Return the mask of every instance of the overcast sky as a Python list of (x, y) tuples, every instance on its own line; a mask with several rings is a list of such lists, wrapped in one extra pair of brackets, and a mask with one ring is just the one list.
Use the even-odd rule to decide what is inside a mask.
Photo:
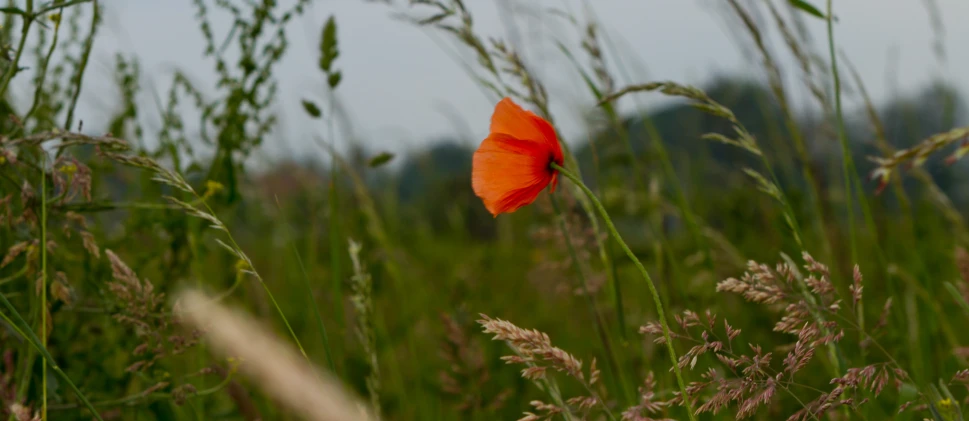
[[(439, 32), (425, 30), (393, 18), (394, 11), (406, 8), (406, 0), (398, 0), (398, 8), (362, 0), (317, 0), (309, 11), (289, 28), (291, 47), (276, 73), (280, 80), (280, 104), (287, 145), (266, 145), (270, 153), (320, 153), (310, 139), (316, 129), (300, 108), (300, 98), (322, 99), (323, 79), (316, 67), (318, 39), (323, 22), (331, 14), (336, 16), (341, 54), (336, 63), (345, 76), (337, 94), (353, 120), (355, 133), (372, 148), (403, 153), (445, 136), (460, 136), (461, 140), (476, 144), (486, 133), (493, 103), (469, 77), (458, 62), (471, 57)], [(619, 56), (610, 50), (614, 74), (625, 69), (628, 77), (618, 84), (666, 79), (700, 85), (719, 72), (761, 77), (764, 73), (756, 61), (746, 61), (735, 32), (727, 30), (721, 0), (466, 0), (473, 12), (476, 27), (482, 34), (514, 40), (548, 86), (557, 122), (573, 142), (582, 134), (581, 113), (593, 103), (574, 70), (552, 44), (556, 39), (577, 48), (576, 32), (560, 18), (521, 10), (515, 4), (527, 4), (530, 10), (555, 7), (585, 17), (584, 6), (593, 4), (594, 14)], [(969, 79), (956, 70), (969, 68), (969, 54), (961, 44), (969, 38), (969, 3), (964, 0), (935, 0), (942, 12), (948, 56), (946, 69), (939, 68), (932, 49), (933, 31), (925, 0), (835, 0), (837, 44), (850, 55), (876, 100), (915, 90), (942, 74), (966, 92)], [(214, 85), (213, 65), (202, 54), (204, 48), (191, 0), (106, 0), (107, 16), (94, 53), (95, 64), (86, 82), (80, 117), (97, 127), (104, 123), (104, 107), (116, 104), (116, 93), (109, 76), (116, 50), (134, 54), (141, 60), (145, 90), (155, 89), (163, 98), (175, 68), (184, 70), (203, 86)], [(818, 46), (826, 45), (823, 20), (805, 18)], [(779, 39), (771, 41), (777, 55), (788, 66), (794, 65)], [(226, 19), (216, 21), (217, 38), (228, 28)], [(27, 92), (30, 80), (21, 80), (16, 92)], [(145, 92), (141, 99), (151, 108), (151, 93)], [(145, 116), (149, 128), (156, 124), (157, 117)], [(889, 68), (897, 69), (896, 81), (890, 79)], [(623, 105), (629, 110), (636, 105), (628, 100)], [(790, 78), (791, 86), (797, 86), (795, 76)], [(285, 6), (293, 0), (277, 0)], [(824, 0), (813, 0), (821, 8)]]

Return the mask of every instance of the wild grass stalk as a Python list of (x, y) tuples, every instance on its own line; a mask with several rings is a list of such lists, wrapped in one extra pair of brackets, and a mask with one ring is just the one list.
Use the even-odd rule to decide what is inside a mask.
[(51, 20), (54, 24), (54, 34), (50, 46), (46, 55), (43, 59), (35, 89), (34, 97), (32, 105), (23, 118), (24, 122), (28, 121), (37, 109), (40, 104), (39, 100), (43, 89), (45, 88), (45, 82), (51, 60), (56, 47), (57, 47), (60, 32), (62, 15), (58, 13), (50, 16)]
[[(801, 230), (795, 213), (786, 194), (780, 187), (780, 182), (771, 164), (753, 136), (737, 119), (734, 113), (727, 108), (708, 97), (705, 93), (698, 89), (669, 82), (656, 82), (642, 85), (636, 85), (625, 88), (603, 99), (600, 104), (609, 103), (628, 93), (640, 91), (659, 91), (667, 95), (683, 97), (695, 101), (693, 106), (703, 111), (727, 120), (733, 124), (734, 135), (730, 137), (715, 133), (705, 134), (704, 138), (734, 146), (747, 151), (758, 158), (769, 175), (768, 179), (754, 169), (744, 168), (744, 172), (757, 183), (758, 189), (780, 202), (784, 219), (790, 229), (797, 247), (803, 250), (805, 246), (802, 239), (805, 238)], [(828, 342), (827, 347), (831, 360), (837, 362), (836, 366), (832, 368), (832, 376), (839, 376), (843, 367), (843, 353), (837, 344)], [(815, 317), (823, 321), (823, 316), (815, 313)]]
[[(797, 159), (801, 165), (801, 173), (808, 185), (809, 197), (812, 207), (813, 224), (826, 256), (830, 255), (831, 246), (830, 241), (825, 232), (824, 213), (821, 207), (820, 187), (811, 166), (812, 160), (808, 153), (807, 147), (800, 128), (790, 106), (787, 92), (784, 86), (780, 68), (765, 44), (763, 35), (751, 15), (735, 0), (728, 0), (729, 5), (740, 18), (751, 37), (754, 45), (759, 52), (768, 75), (769, 85), (776, 99), (781, 111), (786, 129), (785, 135), (792, 140)], [(765, 2), (772, 8), (771, 2)]]
[[(886, 261), (875, 229), (874, 220), (859, 177), (854, 162), (845, 125), (841, 94), (841, 80), (837, 60), (834, 35), (833, 9), (831, 0), (827, 0), (827, 13), (825, 17), (827, 30), (829, 56), (835, 103), (835, 114), (836, 128), (842, 149), (843, 172), (845, 189), (845, 201), (847, 209), (850, 254), (852, 261), (858, 262), (858, 242), (854, 216), (855, 194), (861, 207), (866, 224), (873, 239), (873, 246), (879, 267), (886, 267)], [(859, 323), (864, 323), (863, 307), (859, 309), (858, 318)]]
[(342, 227), (344, 222), (341, 213), (339, 186), (340, 179), (337, 167), (333, 166), (330, 172), (330, 179), (328, 191), (328, 233), (330, 256), (330, 283), (335, 309), (336, 319), (341, 327), (345, 326), (344, 318), (343, 293), (343, 284), (344, 278), (342, 253), (337, 253), (336, 250), (342, 250)]
[[(909, 169), (911, 174), (921, 183), (926, 190), (929, 198), (935, 205), (950, 225), (959, 231), (959, 237), (964, 238), (968, 236), (963, 218), (954, 207), (950, 198), (946, 195), (928, 172), (920, 166), (914, 165)], [(869, 94), (861, 77), (847, 56), (842, 53), (842, 57), (852, 76), (854, 84), (865, 105), (865, 111), (874, 132), (876, 143), (884, 157), (895, 156), (898, 152), (887, 140), (887, 130)], [(893, 190), (900, 203), (904, 214), (909, 215), (905, 220), (913, 237), (915, 234), (915, 223), (916, 219), (911, 198), (907, 194), (902, 184), (902, 177), (893, 171), (889, 173), (893, 186)], [(887, 182), (881, 178), (882, 183)]]
[(199, 218), (210, 223), (210, 227), (225, 234), (229, 243), (216, 239), (217, 243), (243, 263), (241, 271), (254, 277), (262, 287), (277, 313), (283, 322), (304, 358), (309, 359), (309, 357), (275, 297), (267, 284), (255, 268), (253, 263), (247, 254), (243, 251), (226, 225), (217, 217), (204, 196), (198, 194), (196, 190), (178, 173), (164, 168), (150, 158), (125, 156), (116, 152), (102, 152), (107, 156), (118, 162), (132, 167), (144, 169), (154, 174), (153, 181), (168, 186), (193, 198), (194, 202), (185, 202), (172, 196), (165, 196), (168, 200), (188, 215)]
[(655, 309), (663, 327), (663, 333), (666, 340), (666, 346), (669, 353), (680, 391), (680, 396), (691, 420), (696, 421), (691, 398), (686, 390), (686, 385), (677, 362), (678, 357), (669, 335), (669, 329), (665, 314), (664, 307), (657, 290), (648, 272), (639, 260), (622, 239), (605, 209), (590, 189), (575, 175), (557, 164), (552, 162), (551, 167), (567, 178), (586, 195), (593, 204), (599, 215), (603, 220), (612, 238), (617, 242), (628, 257), (635, 265), (646, 282), (654, 301)]
[(13, 59), (9, 66), (0, 78), (0, 98), (6, 98), (6, 93), (10, 82), (16, 73), (20, 70), (18, 66), (29, 35), (30, 28), (36, 18), (34, 14), (34, 7), (33, 0), (26, 0), (25, 10), (18, 14), (22, 16), (22, 25), (20, 39)]
[(41, 276), (39, 280), (39, 286), (41, 299), (40, 306), (40, 311), (41, 319), (39, 329), (41, 333), (40, 338), (41, 346), (45, 354), (45, 358), (42, 364), (41, 377), (42, 375), (42, 407), (41, 414), (43, 421), (47, 420), (48, 391), (47, 382), (47, 371), (48, 359), (46, 358), (47, 353), (48, 331), (48, 316), (49, 312), (47, 303), (48, 287), (47, 282), (48, 278), (47, 269), (48, 262), (47, 221), (47, 197), (46, 152), (41, 149), (41, 155), (40, 192), (41, 198), (40, 202), (41, 212), (40, 228), (41, 232), (39, 245), (41, 257)]
[(945, 282), (944, 285), (947, 291), (952, 295), (953, 299), (959, 306), (968, 320), (969, 318), (969, 303), (966, 299), (951, 282)]
[[(320, 311), (310, 279), (305, 267), (297, 246), (294, 241), (291, 248), (298, 264), (303, 280), (306, 295), (309, 306), (313, 311), (317, 327), (323, 346), (327, 363), (331, 371), (336, 373), (334, 358), (331, 350), (329, 336)], [(277, 208), (282, 216), (282, 207), (279, 201), (278, 196), (274, 196)]]
[[(943, 309), (938, 299), (932, 295), (929, 291), (919, 280), (919, 278), (908, 272), (897, 265), (893, 264), (887, 268), (887, 272), (901, 279), (905, 284), (908, 291), (906, 294), (920, 298), (925, 304), (931, 308), (933, 313), (938, 314), (943, 314)], [(939, 324), (948, 346), (954, 349), (959, 347), (960, 343), (954, 327), (952, 325), (949, 318), (941, 317), (936, 320)], [(920, 273), (924, 274), (928, 273), (920, 268)], [(859, 322), (860, 327), (865, 326)]]
[[(869, 95), (862, 79), (846, 55), (841, 55), (853, 78), (854, 86), (864, 102), (866, 114), (874, 132), (876, 144), (884, 156), (891, 156), (896, 153), (895, 149), (888, 141), (885, 127)], [(952, 207), (951, 202), (928, 173), (921, 167), (915, 166), (911, 170), (915, 177), (927, 191), (929, 199), (957, 232), (960, 236), (965, 237), (966, 233), (962, 218)], [(920, 244), (921, 240), (917, 232), (917, 217), (910, 198), (904, 188), (900, 175), (892, 173), (891, 178), (894, 193), (900, 205), (907, 233), (910, 244)], [(907, 295), (914, 293), (928, 306), (936, 311), (940, 311), (937, 300), (910, 274), (904, 271), (896, 264), (887, 264), (885, 273), (890, 278), (900, 278), (904, 283)], [(912, 256), (919, 277), (924, 278), (931, 276), (921, 253), (916, 253)], [(948, 320), (944, 318), (939, 320), (943, 333), (950, 345), (955, 347), (954, 336)], [(898, 290), (894, 282), (889, 282), (888, 287), (889, 293), (894, 296)], [(880, 241), (876, 246), (881, 254)]]
[[(677, 207), (692, 236), (697, 248), (704, 252), (704, 264), (708, 270), (713, 270), (713, 260), (711, 244), (703, 234), (704, 225), (687, 196), (683, 181), (674, 168), (667, 146), (667, 138), (661, 135), (653, 119), (647, 112), (643, 104), (636, 99), (637, 108), (641, 110), (638, 114), (639, 121), (645, 130), (648, 137), (662, 167), (663, 173), (673, 191)], [(618, 73), (626, 83), (632, 83), (634, 70), (629, 65), (625, 54), (620, 51), (608, 33), (603, 33), (601, 37), (603, 46), (611, 52), (611, 56), (616, 60)], [(618, 110), (611, 104), (603, 106), (605, 112), (616, 115), (611, 119), (618, 120)], [(645, 73), (645, 69), (638, 69), (638, 73)], [(603, 92), (604, 96), (612, 92)], [(597, 102), (604, 99), (597, 97)], [(628, 136), (628, 132), (623, 131), (624, 135)], [(672, 264), (678, 264), (674, 260)]]
[[(855, 224), (855, 194), (862, 207), (870, 229), (874, 229), (867, 202), (861, 189), (861, 184), (859, 180), (852, 155), (844, 119), (841, 96), (841, 82), (835, 46), (833, 13), (832, 0), (827, 0), (827, 13), (825, 18), (826, 22), (831, 75), (833, 83), (833, 93), (835, 101), (835, 118), (839, 141), (841, 145), (846, 206), (848, 220), (849, 242), (849, 248), (852, 261), (858, 261), (858, 242)], [(877, 238), (874, 245), (878, 246)]]
[(42, 340), (38, 338), (29, 324), (21, 315), (7, 298), (4, 294), (0, 294), (0, 302), (10, 313), (16, 323), (4, 316), (4, 319), (12, 326), (20, 325), (20, 329), (16, 329), (30, 344), (33, 348), (42, 355), (45, 365), (49, 364), (56, 375), (61, 378), (84, 405), (90, 411), (92, 416), (99, 421), (103, 421), (101, 416), (85, 395), (55, 361)]
[(759, 146), (757, 141), (737, 118), (733, 112), (709, 97), (706, 93), (694, 87), (681, 85), (673, 82), (655, 82), (644, 84), (627, 86), (605, 97), (599, 102), (600, 106), (613, 102), (627, 94), (644, 91), (648, 92), (657, 91), (669, 96), (686, 98), (692, 100), (695, 108), (707, 113), (727, 120), (732, 124), (734, 133), (728, 136), (717, 133), (704, 134), (704, 139), (719, 142), (739, 148), (748, 152), (757, 157), (768, 174), (768, 179), (755, 170), (747, 168), (743, 171), (756, 182), (761, 191), (776, 199), (782, 206), (784, 219), (790, 230), (795, 243), (800, 248), (804, 247), (803, 239), (804, 235), (786, 193), (780, 187), (780, 182), (770, 162)]
[[(385, 256), (382, 260), (381, 264), (388, 279), (389, 290), (398, 295), (409, 295), (413, 298), (409, 301), (411, 306), (417, 303), (416, 299), (422, 292), (409, 289), (405, 287), (405, 274), (400, 268), (398, 259), (402, 254), (386, 230), (381, 216), (377, 209), (376, 203), (361, 175), (356, 171), (354, 166), (338, 153), (335, 147), (319, 137), (315, 137), (316, 143), (320, 146), (333, 158), (335, 166), (342, 170), (342, 174), (349, 178), (357, 206), (356, 210), (362, 215), (365, 223), (363, 228)], [(404, 340), (409, 353), (417, 356), (420, 352), (415, 335), (407, 334)], [(392, 373), (400, 378), (402, 385), (403, 380), (401, 372), (402, 368), (397, 361), (387, 361), (387, 366), (393, 368)], [(372, 321), (373, 335), (385, 333), (381, 330), (384, 319)], [(418, 399), (418, 407), (422, 408), (423, 400)], [(351, 268), (356, 268), (351, 260)], [(409, 310), (415, 307), (402, 307)]]
[[(190, 232), (188, 236), (189, 248), (192, 258), (190, 269), (196, 279), (195, 286), (198, 290), (203, 290), (204, 286), (204, 278), (202, 266), (203, 263), (200, 254), (200, 248), (198, 242), (199, 236), (195, 233), (202, 233), (204, 228), (202, 226), (203, 220), (194, 219), (189, 223), (190, 227)], [(216, 301), (221, 300), (231, 295), (239, 285), (243, 283), (245, 275), (237, 271), (235, 275), (235, 282), (227, 289), (214, 298)], [(200, 368), (205, 366), (208, 355), (207, 350), (205, 346), (199, 346), (196, 352), (196, 363)], [(205, 405), (204, 401), (200, 401), (195, 407), (197, 413), (205, 413)], [(227, 375), (226, 380), (232, 377)]]
[[(641, 112), (638, 122), (644, 128), (652, 150), (657, 154), (663, 170), (663, 174), (670, 182), (680, 214), (684, 221), (698, 248), (704, 250), (704, 262), (708, 269), (712, 269), (712, 262), (709, 250), (700, 232), (699, 225), (689, 205), (679, 179), (671, 163), (664, 141), (652, 121), (645, 112)], [(616, 53), (608, 35), (599, 30), (599, 26), (593, 22), (588, 24), (582, 47), (594, 62), (595, 74), (601, 82), (602, 87), (596, 87), (564, 46), (559, 48), (580, 71), (596, 101), (600, 101), (613, 90), (615, 81), (608, 68), (604, 54), (605, 47), (612, 49), (621, 77), (628, 79), (628, 73), (625, 67), (623, 55)], [(635, 151), (626, 121), (622, 119), (617, 110), (612, 104), (605, 104), (602, 108), (612, 129), (616, 131), (628, 157), (635, 182), (644, 195), (649, 196), (650, 192), (646, 181), (647, 175), (640, 166), (640, 160)], [(671, 277), (676, 278), (684, 275), (679, 258), (675, 255), (672, 243), (660, 220), (663, 213), (658, 212), (646, 218), (651, 231), (658, 241), (660, 252), (657, 259), (664, 259), (671, 268)]]
[(82, 88), (82, 82), (84, 78), (93, 48), (97, 33), (97, 30), (101, 22), (101, 9), (98, 0), (76, 0), (65, 2), (61, 4), (53, 4), (52, 7), (65, 7), (69, 3), (78, 4), (89, 2), (91, 3), (91, 19), (89, 33), (85, 38), (83, 50), (80, 61), (73, 74), (71, 80), (74, 86), (72, 92), (65, 119), (64, 130), (72, 131), (73, 120)]
[(377, 349), (372, 284), (371, 277), (365, 270), (359, 256), (362, 246), (350, 238), (348, 250), (353, 266), (354, 273), (351, 283), (352, 291), (351, 300), (357, 313), (358, 323), (356, 327), (357, 334), (362, 345), (364, 353), (367, 358), (368, 373), (366, 377), (366, 386), (369, 394), (371, 410), (376, 420), (380, 421), (382, 412), (380, 395), (382, 382), (377, 354)]
[[(625, 311), (623, 302), (621, 285), (616, 272), (616, 263), (612, 257), (609, 246), (601, 243), (597, 237), (597, 243), (600, 253), (600, 258), (608, 269), (608, 279), (613, 291), (613, 303), (616, 313), (617, 323), (620, 336), (623, 340), (627, 339), (627, 331)], [(564, 55), (570, 60), (585, 82), (590, 91), (598, 98), (601, 95), (600, 90), (596, 85), (593, 80), (578, 63), (573, 55), (563, 44), (559, 43), (557, 45)], [(602, 179), (601, 170), (598, 155), (596, 151), (597, 147), (595, 139), (590, 139), (589, 145), (593, 158), (594, 174), (598, 179)], [(599, 194), (602, 194), (602, 187), (600, 183), (596, 183)], [(600, 231), (597, 226), (596, 232)]]
[(257, 385), (295, 413), (313, 421), (361, 421), (373, 419), (354, 397), (345, 391), (338, 381), (307, 363), (265, 329), (247, 316), (213, 303), (209, 298), (196, 291), (186, 291), (179, 294), (178, 301), (185, 307), (181, 314), (197, 327), (205, 329), (216, 350), (226, 357), (240, 357), (244, 361), (239, 368), (254, 380)]
[(632, 401), (632, 393), (627, 387), (625, 376), (620, 366), (606, 325), (589, 285), (582, 267), (582, 262), (578, 257), (572, 242), (569, 228), (558, 199), (555, 195), (550, 195), (550, 197), (554, 212), (574, 269), (578, 283), (577, 288), (585, 298), (588, 305), (590, 314), (593, 318), (596, 332), (600, 339), (611, 372), (622, 395), (628, 402)]
[[(588, 369), (588, 375), (584, 374), (582, 361), (566, 351), (553, 345), (548, 335), (535, 329), (524, 329), (504, 320), (491, 318), (483, 313), (478, 321), (485, 333), (493, 334), (493, 340), (503, 340), (512, 350), (515, 355), (502, 356), (502, 360), (509, 364), (520, 364), (526, 367), (521, 372), (522, 377), (535, 383), (553, 399), (553, 405), (535, 399), (529, 403), (540, 413), (525, 412), (525, 416), (520, 420), (531, 421), (541, 420), (561, 416), (568, 421), (575, 417), (586, 418), (593, 408), (598, 406), (609, 420), (616, 421), (615, 416), (595, 388), (599, 381), (600, 375), (594, 358)], [(550, 376), (550, 371), (562, 372), (580, 384), (588, 395), (565, 398), (555, 379)]]

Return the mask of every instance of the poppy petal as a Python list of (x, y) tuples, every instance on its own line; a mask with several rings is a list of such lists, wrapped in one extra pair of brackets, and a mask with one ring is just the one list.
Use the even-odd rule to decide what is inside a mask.
[(553, 175), (548, 166), (548, 151), (540, 143), (524, 141), (502, 133), (494, 133), (484, 140), (473, 156), (472, 169), (472, 186), (476, 195), (481, 198), (488, 210), (495, 216), (501, 213), (511, 212), (532, 202), (551, 180)]
[(510, 213), (515, 211), (520, 208), (528, 205), (535, 201), (538, 196), (548, 183), (541, 183), (520, 189), (507, 194), (495, 204), (492, 206), (495, 210), (491, 212), (496, 216), (501, 213)]
[(514, 103), (511, 99), (506, 97), (497, 104), (492, 117), (490, 131), (494, 133), (504, 133), (521, 140), (543, 143), (548, 146), (560, 151), (560, 147), (553, 127), (544, 119)]

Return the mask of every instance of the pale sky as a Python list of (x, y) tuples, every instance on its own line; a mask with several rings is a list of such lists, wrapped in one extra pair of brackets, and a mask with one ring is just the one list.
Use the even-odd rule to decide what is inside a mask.
[[(267, 144), (267, 153), (322, 154), (310, 137), (321, 130), (307, 118), (300, 107), (300, 98), (322, 99), (324, 80), (316, 66), (318, 38), (323, 23), (330, 14), (337, 16), (340, 53), (336, 66), (344, 72), (338, 95), (354, 122), (353, 130), (371, 149), (405, 153), (438, 138), (455, 135), (476, 144), (486, 133), (493, 103), (475, 84), (454, 57), (473, 63), (473, 58), (442, 34), (393, 19), (394, 12), (407, 9), (406, 0), (397, 0), (397, 7), (361, 0), (317, 0), (303, 17), (291, 25), (288, 35), (292, 44), (276, 72), (281, 84), (279, 102), (287, 147)], [(611, 40), (613, 51), (606, 50), (619, 84), (667, 79), (700, 86), (716, 73), (742, 74), (763, 79), (764, 72), (757, 61), (746, 61), (736, 38), (747, 34), (728, 30), (721, 0), (465, 0), (473, 11), (476, 29), (489, 36), (513, 37), (549, 89), (553, 112), (562, 130), (574, 141), (583, 133), (582, 112), (592, 105), (592, 98), (553, 42), (560, 39), (578, 53), (577, 32), (561, 19), (545, 14), (515, 13), (516, 4), (527, 4), (531, 10), (551, 7), (570, 11), (584, 20), (584, 7), (591, 4), (603, 34)], [(916, 90), (941, 73), (965, 92), (969, 91), (969, 79), (957, 70), (969, 68), (969, 52), (960, 46), (969, 36), (969, 2), (962, 0), (934, 0), (943, 12), (948, 65), (940, 70), (932, 49), (933, 34), (924, 0), (835, 0), (836, 42), (853, 59), (875, 100)], [(187, 72), (201, 86), (214, 86), (213, 64), (202, 55), (203, 45), (192, 0), (104, 0), (107, 10), (82, 99), (79, 116), (99, 128), (106, 114), (98, 109), (116, 104), (117, 92), (110, 77), (117, 50), (139, 56), (144, 76), (143, 114), (149, 132), (158, 126), (151, 89), (164, 99), (175, 67)], [(827, 42), (823, 20), (806, 17), (816, 46), (825, 47)], [(791, 70), (794, 63), (779, 37), (770, 38), (776, 56)], [(28, 77), (22, 77), (14, 93), (27, 93), (30, 88)], [(216, 37), (224, 37), (228, 21), (216, 20)], [(789, 85), (800, 89), (794, 72), (788, 76)], [(622, 105), (629, 111), (637, 104), (627, 99)], [(621, 77), (617, 51), (628, 79)], [(889, 80), (889, 68), (897, 69), (896, 80)], [(646, 105), (653, 96), (647, 94), (637, 100)], [(812, 0), (813, 4), (823, 8), (825, 0)], [(294, 0), (277, 0), (286, 6)]]

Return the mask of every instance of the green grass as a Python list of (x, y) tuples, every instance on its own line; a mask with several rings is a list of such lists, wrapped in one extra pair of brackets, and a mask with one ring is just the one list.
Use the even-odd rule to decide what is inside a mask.
[[(114, 67), (88, 65), (106, 4), (86, 1), (9, 3), (0, 35), (8, 51), (0, 63), (0, 248), (0, 420), (16, 420), (14, 408), (54, 420), (113, 419), (136, 420), (298, 419), (236, 368), (242, 362), (215, 356), (202, 334), (179, 320), (171, 297), (183, 287), (200, 287), (221, 303), (241, 307), (270, 327), (308, 363), (332, 373), (383, 420), (516, 419), (531, 411), (539, 419), (689, 419), (685, 405), (667, 403), (686, 388), (698, 420), (785, 419), (803, 410), (800, 419), (960, 420), (969, 380), (969, 333), (958, 328), (969, 316), (969, 239), (965, 226), (964, 166), (942, 162), (965, 154), (965, 118), (959, 97), (942, 81), (921, 95), (874, 103), (837, 40), (837, 2), (736, 2), (723, 10), (765, 61), (764, 84), (727, 76), (698, 88), (677, 80), (650, 81), (617, 44), (609, 24), (590, 13), (566, 17), (579, 42), (556, 40), (554, 45), (596, 118), (581, 137), (569, 140), (560, 188), (515, 213), (492, 218), (470, 187), (471, 155), (480, 139), (463, 139), (394, 157), (341, 137), (348, 127), (338, 96), (344, 74), (339, 18), (322, 23), (317, 51), (290, 51), (285, 29), (304, 16), (311, 1), (245, 3), (194, 0), (204, 52), (220, 82), (202, 88), (180, 71), (151, 108), (135, 100), (146, 85), (135, 57), (118, 56)], [(549, 112), (567, 100), (550, 91), (512, 44), (480, 34), (471, 8), (458, 0), (387, 5), (446, 47), (491, 101), (507, 96), (555, 123), (566, 117)], [(285, 118), (314, 128), (313, 163), (277, 162), (261, 173), (250, 168), (263, 146), (283, 137), (272, 102), (301, 103), (306, 113)], [(80, 134), (75, 122), (82, 80), (112, 67), (120, 110), (103, 124), (87, 120)], [(289, 98), (275, 92), (277, 66), (286, 54), (314, 54), (322, 91)], [(548, 334), (547, 355), (482, 331), (498, 318), (502, 329), (533, 329)], [(620, 101), (640, 104), (659, 95), (684, 100), (663, 108), (621, 113)], [(797, 32), (798, 20), (828, 26), (816, 49)], [(789, 100), (804, 83), (810, 112), (796, 113)], [(217, 15), (237, 21), (237, 27), (219, 34), (210, 22)], [(784, 54), (806, 59), (791, 68), (775, 68)], [(779, 31), (785, 42), (761, 43), (759, 37)], [(547, 376), (523, 379), (521, 369), (543, 370)], [(738, 391), (740, 398), (725, 400), (717, 388)], [(814, 414), (820, 398), (838, 404)], [(583, 366), (570, 372), (568, 354)], [(542, 19), (563, 19), (562, 12), (549, 12)], [(787, 85), (770, 75), (780, 70)]]

